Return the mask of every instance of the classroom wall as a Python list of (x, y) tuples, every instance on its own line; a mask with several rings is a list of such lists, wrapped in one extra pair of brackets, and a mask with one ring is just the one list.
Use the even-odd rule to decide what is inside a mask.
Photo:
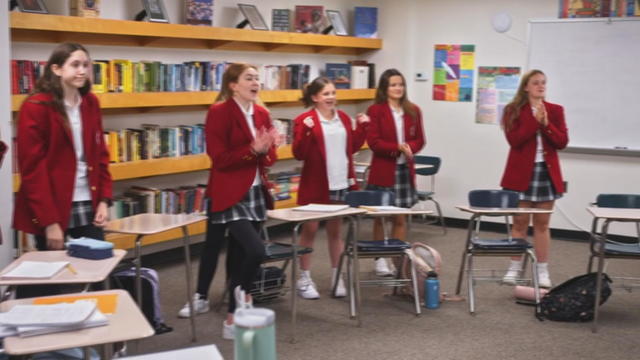
[[(13, 254), (13, 246), (11, 225), (13, 201), (12, 192), (11, 153), (7, 152), (3, 165), (0, 169), (0, 225), (3, 241), (0, 247), (0, 267), (2, 267), (10, 262)], [(0, 27), (0, 68), (6, 71), (0, 71), (0, 139), (11, 147), (11, 132), (10, 121), (11, 117), (10, 94), (10, 73), (6, 69), (9, 69), (10, 50), (9, 41), (9, 31), (8, 27), (4, 25)], [(0, 6), (0, 24), (8, 24), (8, 6)]]
[[(527, 69), (527, 21), (531, 18), (557, 18), (557, 0), (503, 0), (481, 1), (455, 0), (397, 0), (380, 4), (380, 21), (381, 36), (384, 40), (384, 50), (371, 57), (380, 72), (387, 67), (398, 67), (408, 79), (409, 97), (423, 109), (427, 144), (422, 154), (441, 156), (442, 166), (436, 182), (437, 195), (446, 217), (467, 218), (464, 214), (455, 209), (455, 205), (466, 203), (466, 195), (470, 189), (498, 188), (509, 148), (500, 129), (497, 125), (475, 124), (475, 101), (470, 103), (435, 101), (431, 100), (434, 44), (476, 44), (475, 66), (502, 66), (518, 66)], [(597, 194), (606, 192), (639, 193), (640, 163), (637, 158), (561, 153), (560, 157), (565, 178), (569, 183), (568, 192), (557, 204), (551, 223), (552, 228), (573, 230), (590, 228), (591, 216), (584, 210), (588, 203), (594, 201)], [(492, 15), (503, 10), (512, 15), (512, 29), (505, 34), (496, 33), (489, 24)], [(413, 74), (424, 70), (429, 76), (428, 82), (414, 82)], [(620, 227), (622, 234), (635, 234), (630, 227)], [(548, 78), (547, 88), (563, 85)], [(603, 61), (611, 54), (603, 54)]]

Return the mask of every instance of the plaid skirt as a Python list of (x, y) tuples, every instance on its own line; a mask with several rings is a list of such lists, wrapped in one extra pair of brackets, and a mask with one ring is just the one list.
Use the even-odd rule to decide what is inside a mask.
[(209, 217), (212, 224), (222, 224), (238, 220), (261, 221), (266, 221), (266, 205), (262, 190), (261, 185), (256, 185), (251, 187), (243, 199), (229, 208), (222, 211), (215, 212), (211, 212)]
[(345, 189), (335, 190), (330, 190), (329, 193), (329, 200), (332, 202), (339, 203), (343, 203), (345, 202), (346, 194), (348, 193), (348, 189), (346, 187)]
[(85, 226), (92, 224), (95, 216), (91, 199), (86, 201), (80, 201), (72, 202), (72, 206), (68, 228), (74, 228), (78, 227)]
[(367, 184), (366, 190), (383, 191), (392, 191), (395, 195), (395, 206), (406, 208), (410, 208), (418, 202), (417, 192), (411, 183), (409, 170), (407, 164), (397, 164), (395, 174), (395, 184), (391, 187), (385, 187), (371, 184)]
[(545, 162), (536, 162), (534, 168), (533, 175), (527, 190), (519, 193), (520, 197), (518, 198), (522, 201), (541, 202), (559, 199), (561, 195), (556, 193), (554, 188)]

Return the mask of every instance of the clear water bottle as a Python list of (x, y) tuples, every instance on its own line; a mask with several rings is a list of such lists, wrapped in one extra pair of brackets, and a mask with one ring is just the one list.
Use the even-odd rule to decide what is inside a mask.
[(427, 277), (424, 281), (425, 297), (424, 295), (425, 307), (429, 309), (438, 309), (440, 302), (440, 285), (437, 273), (433, 271), (427, 273)]

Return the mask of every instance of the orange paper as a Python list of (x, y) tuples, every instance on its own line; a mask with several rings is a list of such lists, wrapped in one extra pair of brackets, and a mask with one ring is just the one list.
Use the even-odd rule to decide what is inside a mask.
[(104, 314), (113, 314), (116, 310), (118, 294), (111, 294), (91, 295), (87, 295), (69, 296), (65, 297), (45, 298), (37, 298), (33, 300), (33, 304), (37, 305), (41, 305), (63, 303), (70, 303), (74, 302), (78, 300), (82, 300), (91, 299), (96, 301), (98, 309)]

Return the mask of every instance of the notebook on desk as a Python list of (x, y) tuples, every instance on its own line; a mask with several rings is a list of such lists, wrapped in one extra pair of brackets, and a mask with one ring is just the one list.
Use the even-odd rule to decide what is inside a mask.
[(68, 266), (69, 266), (69, 262), (65, 261), (52, 262), (36, 261), (22, 261), (15, 267), (9, 271), (1, 275), (1, 279), (46, 279), (54, 276)]

